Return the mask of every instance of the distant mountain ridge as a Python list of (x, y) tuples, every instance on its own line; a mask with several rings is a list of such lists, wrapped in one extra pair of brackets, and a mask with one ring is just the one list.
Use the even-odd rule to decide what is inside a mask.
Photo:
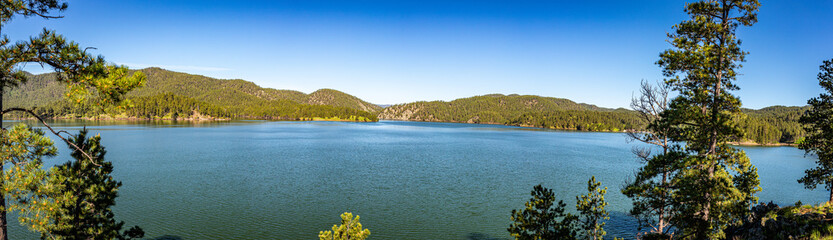
[[(502, 124), (507, 125), (583, 131), (620, 131), (628, 129), (642, 130), (647, 124), (635, 111), (621, 108), (615, 109), (599, 107), (595, 105), (575, 102), (568, 99), (527, 95), (509, 94), (488, 94), (484, 95), (457, 99), (450, 101), (423, 101), (393, 105), (382, 110), (378, 115), (379, 119), (414, 121)], [(741, 109), (744, 114), (738, 121), (741, 127), (745, 129), (746, 135), (736, 141), (742, 143), (775, 144), (794, 143), (801, 140), (805, 133), (797, 120), (809, 107), (772, 106), (756, 110), (750, 109)]]
[(622, 131), (628, 129), (642, 129), (647, 123), (631, 110), (603, 108), (589, 104), (577, 103), (568, 99), (530, 95), (517, 95), (489, 94), (485, 95), (457, 99), (449, 102), (444, 101), (418, 102), (394, 105), (386, 108), (377, 116), (381, 119), (415, 121), (473, 123), (484, 123), (569, 130), (592, 131)]
[[(491, 94), (457, 99), (450, 101), (422, 101), (392, 105), (384, 107), (366, 102), (354, 96), (332, 89), (321, 89), (308, 94), (299, 91), (264, 88), (252, 82), (239, 79), (225, 80), (155, 68), (140, 69), (147, 77), (146, 85), (129, 93), (127, 97), (135, 103), (134, 108), (120, 111), (124, 116), (145, 119), (174, 119), (231, 118), (286, 120), (320, 120), (373, 121), (380, 119), (412, 121), (483, 123), (583, 131), (622, 131), (628, 129), (643, 129), (647, 123), (631, 110), (606, 108), (562, 98), (512, 94)], [(51, 117), (99, 117), (104, 113), (88, 105), (82, 107), (64, 100), (65, 86), (54, 80), (55, 73), (29, 75), (29, 82), (5, 93), (3, 97), (4, 107), (37, 107), (41, 114)], [(805, 134), (797, 120), (809, 107), (772, 106), (756, 110), (742, 109), (745, 114), (738, 121), (747, 134), (739, 142), (750, 141), (762, 144), (799, 142)]]
[[(320, 89), (309, 94), (293, 90), (281, 90), (261, 87), (252, 82), (239, 79), (224, 80), (204, 76), (166, 70), (160, 68), (152, 67), (138, 70), (144, 73), (148, 79), (145, 86), (130, 92), (127, 97), (147, 97), (167, 93), (187, 97), (217, 105), (229, 104), (230, 96), (240, 100), (230, 102), (242, 104), (248, 100), (259, 99), (270, 101), (275, 100), (288, 100), (299, 104), (324, 105), (349, 108), (374, 113), (379, 112), (382, 108), (351, 95), (332, 89)], [(65, 88), (60, 82), (52, 81), (55, 77), (54, 73), (33, 75), (29, 73), (29, 82), (5, 94), (3, 100), (6, 106), (33, 107), (42, 106), (62, 100)]]
[(7, 92), (3, 95), (4, 106), (11, 107), (37, 108), (36, 112), (46, 117), (57, 118), (112, 118), (163, 119), (236, 119), (307, 120), (357, 121), (376, 121), (376, 114), (382, 108), (351, 95), (331, 89), (321, 89), (308, 94), (292, 90), (281, 90), (260, 87), (254, 83), (239, 79), (225, 80), (155, 68), (148, 68), (139, 70), (131, 70), (130, 74), (135, 71), (142, 71), (147, 78), (145, 85), (128, 93), (126, 97), (134, 103), (134, 107), (127, 109), (100, 108), (89, 98), (87, 102), (71, 103), (64, 99), (66, 86), (54, 80), (57, 74), (51, 73), (34, 75), (28, 74), (29, 82)]
[[(569, 111), (597, 111), (601, 112), (630, 111), (625, 109), (611, 109), (583, 103), (577, 103), (568, 99), (531, 95), (505, 94), (489, 94), (457, 99), (448, 102), (444, 101), (421, 101), (410, 103), (393, 105), (383, 109), (379, 114), (379, 119), (423, 121), (475, 122), (478, 118), (481, 122), (496, 123), (504, 123), (513, 114), (519, 112), (538, 112)], [(485, 115), (489, 120), (483, 120)]]

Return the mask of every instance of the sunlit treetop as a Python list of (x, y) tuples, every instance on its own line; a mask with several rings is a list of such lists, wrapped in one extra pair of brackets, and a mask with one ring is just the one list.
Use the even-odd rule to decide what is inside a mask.
[[(103, 57), (92, 55), (87, 51), (95, 48), (82, 48), (78, 43), (67, 40), (56, 32), (45, 29), (38, 35), (32, 37), (27, 41), (11, 42), (6, 34), (0, 35), (0, 90), (4, 91), (19, 86), (27, 81), (26, 74), (20, 69), (27, 64), (35, 64), (51, 68), (58, 73), (57, 80), (66, 84), (68, 88), (67, 97), (79, 102), (84, 98), (91, 95), (99, 98), (104, 103), (112, 103), (119, 102), (128, 91), (142, 85), (145, 79), (144, 75), (139, 71), (127, 77), (127, 68), (106, 63)], [(52, 0), (0, 1), (0, 27), (16, 16), (28, 17), (33, 16), (45, 18), (59, 18), (62, 16), (53, 14), (67, 9), (67, 2)]]
[(7, 0), (0, 2), (0, 6), (2, 6), (2, 12), (0, 12), (0, 27), (17, 15), (24, 16), (24, 17), (37, 16), (45, 18), (58, 18), (63, 17), (58, 15), (51, 15), (56, 11), (60, 12), (65, 10), (68, 6), (66, 2), (55, 0)]

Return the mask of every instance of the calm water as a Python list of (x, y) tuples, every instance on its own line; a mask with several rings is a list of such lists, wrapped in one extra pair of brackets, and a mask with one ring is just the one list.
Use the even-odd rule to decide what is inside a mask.
[[(609, 189), (606, 199), (610, 202), (611, 218), (606, 227), (610, 236), (633, 237), (634, 221), (625, 215), (631, 202), (618, 191), (623, 182), (640, 165), (630, 152), (635, 143), (627, 143), (624, 134), (551, 131), (488, 125), (398, 122), (361, 123), (241, 121), (209, 124), (58, 122), (54, 124), (64, 130), (77, 130), (85, 123), (92, 133), (100, 133), (108, 150), (107, 159), (115, 164), (115, 177), (123, 182), (115, 210), (117, 218), (144, 228), (149, 238), (176, 239), (317, 239), (317, 233), (339, 222), (341, 213), (347, 211), (360, 215), (362, 224), (372, 232), (371, 239), (508, 239), (507, 227), (511, 210), (522, 208), (532, 187), (538, 183), (553, 189), (572, 209), (576, 195), (584, 193), (587, 179), (593, 175)], [(817, 203), (827, 199), (824, 190), (808, 191), (795, 181), (814, 163), (798, 149), (787, 147), (743, 147), (759, 170), (763, 191), (758, 195), (762, 201), (790, 204), (800, 200), (805, 203)], [(11, 239), (27, 239), (37, 237), (14, 222), (10, 223)], [(61, 156), (47, 161), (50, 165), (68, 161), (67, 148), (61, 148)]]

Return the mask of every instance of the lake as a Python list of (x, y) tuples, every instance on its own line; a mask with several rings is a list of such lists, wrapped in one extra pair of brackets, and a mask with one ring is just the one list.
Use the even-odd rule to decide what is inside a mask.
[[(215, 123), (172, 123), (59, 121), (52, 124), (63, 130), (76, 131), (86, 124), (91, 133), (100, 134), (108, 152), (105, 159), (114, 163), (114, 177), (123, 182), (115, 210), (117, 219), (126, 221), (126, 226), (140, 225), (152, 239), (317, 239), (318, 232), (339, 223), (341, 212), (351, 212), (360, 216), (363, 226), (371, 230), (370, 239), (509, 239), (510, 211), (524, 206), (534, 185), (541, 184), (555, 191), (557, 198), (564, 200), (569, 209), (574, 209), (575, 196), (586, 192), (586, 181), (593, 175), (608, 189), (611, 217), (606, 227), (609, 236), (634, 237), (635, 221), (626, 214), (632, 203), (618, 191), (624, 182), (640, 165), (630, 150), (638, 143), (628, 143), (624, 134), (558, 131), (491, 125), (383, 121), (375, 123), (238, 121)], [(790, 147), (742, 147), (758, 168), (763, 191), (758, 194), (760, 201), (790, 204), (799, 201), (815, 204), (827, 200), (827, 192), (822, 188), (811, 192), (795, 181), (814, 163), (812, 158), (804, 158), (803, 151)], [(9, 225), (11, 239), (37, 238), (11, 218)], [(69, 160), (67, 147), (58, 143), (61, 156), (45, 161), (53, 165)]]

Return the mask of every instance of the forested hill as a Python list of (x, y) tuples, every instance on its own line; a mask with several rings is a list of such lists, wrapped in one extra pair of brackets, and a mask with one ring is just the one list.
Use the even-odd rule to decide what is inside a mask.
[[(323, 89), (307, 94), (298, 91), (263, 88), (251, 82), (237, 79), (233, 80), (222, 80), (204, 76), (170, 71), (158, 68), (140, 69), (148, 77), (145, 86), (130, 92), (127, 97), (135, 102), (135, 109), (124, 113), (129, 117), (152, 118), (168, 118), (172, 116), (187, 117), (195, 113), (202, 115), (208, 114), (212, 117), (230, 118), (285, 119), (287, 120), (316, 118), (363, 119), (376, 119), (375, 115), (380, 111), (380, 107), (339, 91), (328, 89)], [(88, 106), (70, 104), (63, 99), (65, 88), (62, 84), (54, 80), (55, 73), (30, 75), (28, 83), (5, 94), (3, 98), (4, 106), (15, 107), (37, 107), (40, 113), (53, 117), (62, 117), (68, 115), (91, 117), (102, 113)], [(192, 105), (180, 106), (187, 103)]]
[(147, 68), (141, 70), (149, 79), (144, 87), (130, 93), (134, 96), (150, 96), (162, 93), (172, 93), (177, 95), (186, 96), (211, 103), (219, 103), (217, 101), (222, 101), (221, 96), (238, 95), (246, 95), (268, 100), (289, 100), (297, 103), (315, 105), (325, 105), (350, 108), (375, 113), (380, 111), (381, 107), (364, 101), (354, 96), (333, 89), (321, 89), (308, 94), (293, 90), (280, 90), (269, 88), (263, 88), (251, 82), (239, 79), (231, 80), (221, 80), (198, 75), (170, 71), (158, 68)]
[(646, 123), (640, 119), (635, 112), (623, 109), (611, 109), (598, 107), (594, 105), (576, 103), (567, 99), (526, 95), (514, 95), (491, 94), (459, 99), (448, 102), (442, 101), (422, 102), (394, 105), (383, 109), (379, 115), (379, 119), (421, 121), (482, 123), (503, 124), (521, 126), (528, 126), (561, 129), (596, 131), (620, 131), (626, 129), (642, 129)]
[[(379, 115), (380, 119), (443, 122), (484, 123), (586, 131), (621, 131), (627, 129), (641, 130), (648, 124), (633, 111), (625, 109), (610, 109), (582, 103), (577, 103), (567, 99), (525, 95), (514, 95), (491, 94), (459, 99), (448, 102), (443, 101), (419, 102), (395, 105), (383, 109)], [(802, 139), (804, 132), (797, 120), (809, 107), (795, 107), (773, 106), (757, 110), (743, 109), (745, 116), (738, 120), (746, 134), (737, 142), (752, 142), (760, 144), (793, 143)]]
[[(610, 109), (588, 104), (574, 102), (568, 99), (514, 94), (510, 95), (494, 94), (457, 99), (449, 102), (442, 101), (420, 102), (394, 105), (384, 108), (366, 102), (356, 97), (332, 89), (323, 89), (307, 94), (298, 91), (263, 88), (245, 80), (224, 80), (154, 68), (140, 70), (148, 77), (145, 86), (129, 93), (128, 97), (135, 107), (125, 110), (116, 110), (120, 117), (152, 119), (237, 118), (295, 120), (303, 120), (321, 118), (335, 120), (374, 121), (378, 118), (395, 120), (499, 124), (557, 129), (589, 131), (620, 131), (628, 129), (642, 130), (646, 124), (635, 112), (625, 109)], [(29, 82), (4, 94), (4, 107), (14, 107), (37, 108), (37, 112), (47, 117), (99, 117), (105, 114), (92, 101), (80, 104), (70, 103), (62, 97), (66, 89), (54, 79), (54, 74), (29, 75)], [(746, 135), (738, 142), (753, 142), (762, 144), (785, 143), (801, 142), (804, 132), (797, 120), (809, 107), (795, 107), (773, 106), (757, 110), (743, 109), (745, 116), (739, 119), (740, 126), (745, 129)], [(109, 116), (115, 111), (107, 110)]]
[(747, 109), (741, 109), (746, 114), (746, 118), (740, 121), (740, 125), (746, 129), (746, 134), (745, 138), (749, 141), (766, 144), (777, 143), (794, 143), (803, 139), (805, 132), (802, 127), (798, 122), (801, 115), (811, 107), (807, 106), (801, 107), (793, 106), (772, 106), (757, 110)]
[[(153, 67), (139, 70), (146, 74), (147, 80), (145, 86), (130, 92), (127, 97), (147, 97), (167, 93), (192, 98), (209, 103), (222, 105), (233, 99), (227, 99), (223, 96), (236, 96), (240, 99), (258, 98), (264, 100), (287, 100), (297, 103), (315, 105), (325, 105), (350, 108), (375, 113), (380, 111), (381, 107), (364, 101), (354, 96), (333, 89), (321, 89), (309, 94), (293, 90), (280, 90), (261, 87), (252, 82), (238, 79), (230, 80), (217, 79), (204, 76), (171, 71)], [(30, 75), (29, 83), (8, 93), (3, 99), (10, 106), (32, 107), (41, 106), (61, 100), (65, 89), (62, 84), (54, 81), (55, 75), (51, 73), (49, 74)]]

